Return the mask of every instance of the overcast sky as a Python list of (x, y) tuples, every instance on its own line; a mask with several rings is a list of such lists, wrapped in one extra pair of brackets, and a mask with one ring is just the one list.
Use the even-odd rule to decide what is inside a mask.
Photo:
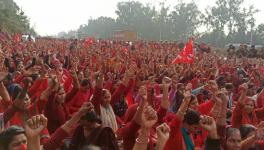
[[(95, 18), (101, 16), (105, 16), (112, 17), (116, 18), (115, 9), (116, 11), (116, 4), (121, 1), (129, 1), (127, 0), (14, 0), (22, 9), (25, 13), (30, 19), (31, 26), (34, 26), (37, 32), (41, 35), (54, 35), (62, 31), (76, 30), (81, 24), (87, 24), (87, 22), (90, 17)], [(264, 7), (263, 9), (264, 0), (246, 0), (246, 5), (250, 4), (254, 4), (256, 8), (261, 11), (256, 15), (257, 24), (264, 23)], [(194, 0), (199, 6), (200, 10), (204, 10), (205, 8), (214, 4), (215, 0)], [(154, 5), (158, 6), (159, 2), (165, 0), (139, 0), (140, 2), (145, 3), (151, 3)], [(176, 4), (177, 0), (166, 0), (166, 4), (173, 6)]]

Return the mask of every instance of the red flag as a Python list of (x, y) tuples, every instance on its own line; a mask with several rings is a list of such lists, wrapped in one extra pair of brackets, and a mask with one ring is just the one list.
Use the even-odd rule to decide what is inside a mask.
[(86, 39), (84, 43), (84, 47), (87, 48), (91, 45), (93, 44), (93, 38), (90, 37)]
[(188, 42), (186, 44), (183, 50), (172, 62), (172, 64), (185, 63), (191, 64), (194, 63), (194, 57), (193, 44), (193, 40), (190, 38)]
[(128, 51), (128, 49), (126, 48), (124, 48), (122, 49), (124, 53), (127, 53)]
[(22, 37), (21, 36), (20, 34), (16, 33), (13, 37), (13, 42), (18, 43), (20, 42)]

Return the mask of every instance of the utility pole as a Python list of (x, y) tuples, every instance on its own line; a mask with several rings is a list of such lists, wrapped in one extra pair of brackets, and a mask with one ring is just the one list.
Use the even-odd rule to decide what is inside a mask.
[(253, 41), (253, 33), (251, 28), (251, 35), (250, 44), (252, 47)]

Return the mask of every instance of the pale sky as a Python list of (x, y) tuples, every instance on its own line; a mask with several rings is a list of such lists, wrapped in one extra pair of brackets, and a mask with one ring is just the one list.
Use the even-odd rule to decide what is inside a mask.
[[(46, 35), (55, 35), (62, 31), (76, 30), (82, 24), (87, 24), (89, 17), (96, 18), (100, 16), (105, 16), (112, 17), (116, 18), (115, 10), (118, 2), (123, 1), (129, 1), (127, 0), (14, 0), (30, 19), (31, 26), (34, 26), (37, 33), (43, 36)], [(254, 4), (256, 8), (261, 11), (256, 15), (257, 24), (264, 23), (264, 0), (245, 0), (247, 4)], [(166, 4), (173, 6), (176, 4), (177, 0), (139, 0), (140, 2), (145, 3), (150, 3), (158, 7), (159, 1), (166, 1)], [(204, 11), (205, 8), (214, 4), (215, 0), (194, 0), (199, 6), (200, 10)], [(191, 1), (187, 0), (185, 1)]]

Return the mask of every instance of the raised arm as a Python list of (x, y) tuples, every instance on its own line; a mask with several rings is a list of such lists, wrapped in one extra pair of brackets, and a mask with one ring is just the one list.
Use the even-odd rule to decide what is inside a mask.
[(171, 84), (171, 79), (167, 77), (164, 77), (163, 80), (162, 88), (163, 90), (163, 95), (160, 107), (157, 112), (158, 114), (158, 122), (161, 123), (163, 122), (163, 119), (166, 115), (168, 109), (170, 105), (169, 97), (168, 92), (169, 88)]
[(69, 69), (70, 64), (70, 60), (69, 56), (65, 56), (65, 60), (64, 63), (63, 68), (68, 69)]
[(145, 106), (141, 115), (141, 128), (138, 137), (134, 146), (133, 150), (147, 150), (148, 141), (149, 141), (150, 130), (156, 123), (158, 119), (157, 114), (154, 109), (150, 106)]
[(184, 117), (185, 114), (188, 108), (189, 102), (190, 104), (191, 96), (191, 89), (190, 88), (186, 89), (186, 90), (184, 94), (184, 99), (177, 113), (176, 114), (177, 118), (182, 121), (183, 121)]
[(227, 91), (224, 89), (222, 89), (217, 96), (217, 98), (221, 99), (222, 103), (222, 106), (221, 104), (220, 109), (217, 116), (218, 117), (214, 116), (212, 117), (216, 118), (216, 120), (217, 126), (225, 127), (227, 123), (226, 121), (227, 107), (228, 99), (227, 95)]
[(168, 109), (170, 105), (168, 91), (172, 81), (171, 80), (170, 78), (166, 77), (164, 77), (162, 83), (163, 95), (161, 103), (161, 107), (167, 110)]
[(101, 74), (97, 74), (99, 75), (96, 75), (95, 79), (96, 81), (95, 90), (92, 98), (91, 101), (95, 108), (96, 113), (99, 114), (100, 114), (100, 107), (102, 95), (103, 84), (104, 78), (103, 80), (103, 75)]
[(220, 139), (217, 133), (217, 129), (215, 120), (211, 117), (207, 116), (201, 116), (200, 122), (200, 126), (203, 128), (207, 131), (208, 131), (208, 135), (205, 143), (205, 147), (204, 150), (221, 150)]
[(4, 82), (0, 82), (0, 95), (2, 98), (2, 102), (0, 103), (4, 106), (3, 107), (4, 110), (8, 108), (8, 106), (12, 103), (11, 100), (10, 96), (6, 88), (3, 83)]
[(50, 55), (46, 55), (44, 58), (44, 63), (50, 67), (50, 68), (54, 68), (53, 67), (50, 63)]
[(125, 95), (126, 96), (125, 94), (128, 94), (124, 92), (127, 91), (128, 93), (128, 90), (126, 90), (126, 87), (130, 86), (129, 85), (130, 82), (131, 84), (130, 80), (132, 77), (134, 73), (134, 70), (132, 69), (130, 69), (126, 71), (123, 79), (122, 82), (113, 94), (111, 98), (111, 105), (113, 106), (117, 101), (121, 99), (121, 96)]
[(65, 100), (66, 103), (70, 102), (71, 100), (76, 94), (80, 88), (80, 85), (77, 74), (75, 70), (71, 70), (71, 72), (70, 70), (71, 76), (73, 80), (73, 86), (72, 90), (68, 93), (67, 94)]
[(238, 128), (240, 127), (242, 118), (242, 111), (244, 104), (245, 98), (246, 100), (247, 85), (245, 84), (243, 85), (242, 86), (242, 90), (240, 90), (240, 97), (239, 97), (237, 105), (236, 104), (234, 111), (233, 109), (232, 120), (232, 126)]
[(37, 58), (35, 57), (33, 57), (32, 60), (31, 64), (30, 64), (24, 68), (26, 69), (24, 70), (27, 70), (31, 68), (36, 65)]
[(123, 138), (124, 142), (124, 148), (127, 149), (132, 149), (134, 145), (134, 142), (132, 146), (132, 143), (129, 141), (133, 140), (134, 141), (136, 139), (137, 133), (140, 128), (142, 116), (143, 109), (144, 107), (147, 103), (147, 95), (146, 88), (143, 86), (141, 86), (139, 90), (139, 96), (141, 97), (141, 101), (139, 102), (139, 106), (138, 106), (134, 116), (133, 117), (132, 121), (126, 123), (124, 127), (118, 129), (117, 134), (118, 136)]
[(90, 111), (93, 111), (93, 107), (94, 108), (92, 104), (87, 102), (83, 104), (83, 105), (78, 112), (77, 112), (64, 124), (54, 132), (48, 142), (43, 145), (44, 149), (47, 150), (54, 150), (60, 147), (63, 140), (72, 134), (72, 133), (76, 128), (78, 124), (78, 123), (83, 115)]
[(41, 150), (40, 139), (40, 137), (41, 131), (45, 129), (47, 125), (47, 118), (43, 115), (37, 115), (32, 117), (28, 120), (27, 121), (25, 125), (25, 130), (27, 138), (27, 149), (30, 150)]

